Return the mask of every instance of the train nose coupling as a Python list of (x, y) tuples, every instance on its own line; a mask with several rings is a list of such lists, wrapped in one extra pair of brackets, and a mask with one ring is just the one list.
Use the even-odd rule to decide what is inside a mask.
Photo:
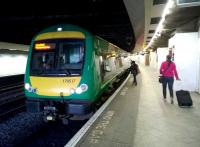
[(51, 121), (55, 121), (57, 116), (56, 115), (56, 108), (52, 106), (44, 106), (44, 121), (47, 122)]

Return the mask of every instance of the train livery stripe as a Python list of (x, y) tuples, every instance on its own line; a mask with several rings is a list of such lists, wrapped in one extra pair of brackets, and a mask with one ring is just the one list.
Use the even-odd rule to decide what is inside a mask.
[(73, 38), (84, 39), (85, 37), (85, 36), (82, 32), (72, 31), (63, 31), (61, 32), (53, 32), (45, 33), (38, 35), (35, 39), (35, 41), (48, 39), (52, 39), (65, 38)]
[(38, 95), (53, 96), (60, 96), (62, 92), (63, 96), (67, 96), (71, 95), (70, 92), (71, 89), (75, 90), (79, 84), (81, 79), (81, 77), (37, 77), (31, 76), (30, 79), (31, 84), (33, 88), (36, 88), (36, 92)]

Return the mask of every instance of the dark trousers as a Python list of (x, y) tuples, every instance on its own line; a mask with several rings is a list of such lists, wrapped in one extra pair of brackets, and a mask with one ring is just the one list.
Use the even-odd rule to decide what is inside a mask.
[(166, 91), (167, 85), (168, 83), (169, 94), (170, 92), (170, 97), (173, 98), (173, 88), (174, 78), (172, 77), (165, 77), (163, 83), (162, 82), (163, 88), (163, 97), (166, 98)]
[(133, 84), (134, 82), (136, 86), (137, 84), (137, 79), (136, 78), (137, 74), (133, 74), (133, 79), (134, 77)]

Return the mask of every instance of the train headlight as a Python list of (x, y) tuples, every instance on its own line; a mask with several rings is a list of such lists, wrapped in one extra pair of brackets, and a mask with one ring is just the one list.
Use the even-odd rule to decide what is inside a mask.
[(75, 91), (77, 94), (81, 94), (82, 93), (82, 89), (79, 87), (78, 88), (77, 87)]
[(88, 88), (87, 84), (81, 84), (80, 88), (81, 88), (83, 92), (84, 92), (88, 90)]
[(29, 90), (30, 86), (31, 87), (29, 83), (26, 83), (25, 85), (25, 89), (28, 90)]
[(70, 93), (73, 94), (75, 93), (75, 90), (74, 89), (70, 89)]
[(58, 30), (56, 31), (62, 31), (62, 28), (60, 27), (56, 29)]
[(80, 94), (88, 90), (88, 88), (87, 84), (81, 84), (79, 88), (78, 86), (76, 89), (71, 88), (70, 90), (69, 88), (69, 93), (72, 94), (77, 93), (75, 94)]
[(29, 91), (27, 92), (30, 92), (37, 93), (37, 89), (32, 87), (31, 87), (29, 83), (26, 83), (25, 85), (25, 89)]

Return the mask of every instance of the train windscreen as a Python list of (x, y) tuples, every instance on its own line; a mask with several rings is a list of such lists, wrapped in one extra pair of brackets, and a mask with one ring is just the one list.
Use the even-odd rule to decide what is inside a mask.
[(81, 75), (82, 70), (83, 68), (83, 64), (85, 45), (84, 40), (78, 39), (50, 39), (48, 40), (36, 41), (33, 46), (32, 54), (31, 59), (31, 68), (30, 73), (31, 75), (52, 76), (77, 76)]

